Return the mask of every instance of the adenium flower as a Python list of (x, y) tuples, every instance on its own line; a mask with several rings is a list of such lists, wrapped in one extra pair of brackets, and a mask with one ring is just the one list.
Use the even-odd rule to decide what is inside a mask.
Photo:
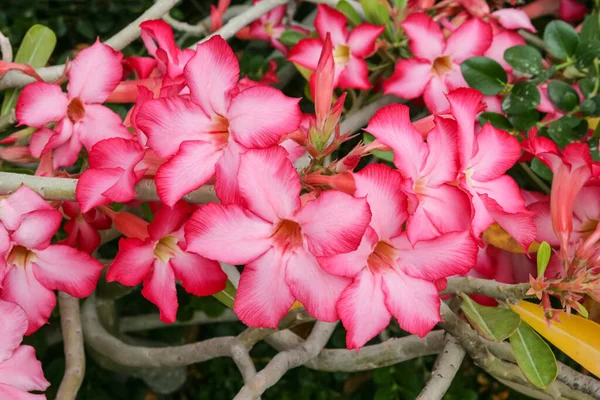
[(476, 18), (471, 19), (452, 32), (446, 40), (439, 24), (424, 13), (418, 13), (410, 15), (402, 24), (409, 39), (409, 47), (415, 58), (398, 61), (394, 74), (384, 84), (385, 94), (393, 94), (406, 99), (413, 99), (423, 96), (426, 105), (432, 113), (440, 113), (448, 110), (448, 103), (445, 94), (454, 89), (468, 86), (463, 77), (460, 68), (461, 62), (470, 57), (483, 55), (491, 45), (493, 37), (490, 25)]
[(30, 391), (44, 392), (50, 384), (44, 377), (41, 363), (36, 358), (35, 349), (27, 345), (21, 345), (23, 337), (27, 330), (28, 320), (26, 313), (16, 303), (0, 300), (0, 313), (2, 320), (0, 327), (0, 398), (15, 400), (43, 400), (47, 397), (42, 394), (31, 394)]
[[(122, 123), (120, 116), (101, 104), (103, 103), (119, 83), (122, 75), (122, 54), (115, 51), (110, 47), (97, 41), (94, 45), (81, 51), (73, 61), (67, 74), (69, 81), (66, 94), (62, 92), (60, 85), (42, 82), (33, 83), (25, 87), (16, 104), (16, 116), (19, 123), (39, 128), (31, 137), (30, 146), (31, 154), (38, 158), (44, 153), (52, 151), (54, 168), (74, 164), (83, 145), (88, 151), (100, 140), (112, 137), (130, 138), (131, 134)], [(55, 130), (44, 127), (51, 122), (57, 123)]]
[(156, 181), (158, 195), (165, 204), (172, 206), (186, 194), (200, 187), (216, 174), (215, 188), (221, 201), (227, 203), (238, 199), (236, 178), (240, 152), (253, 148), (264, 148), (276, 145), (284, 135), (295, 131), (300, 124), (301, 113), (297, 104), (299, 99), (289, 98), (280, 91), (268, 86), (254, 86), (242, 91), (236, 90), (240, 72), (238, 62), (231, 48), (221, 36), (215, 36), (197, 47), (196, 53), (185, 66), (184, 73), (190, 92), (189, 98), (176, 96), (147, 100), (137, 112), (136, 124), (148, 137), (147, 145), (160, 157), (169, 160), (157, 170)]
[(211, 295), (224, 289), (227, 279), (218, 262), (210, 260), (186, 251), (186, 244), (183, 234), (183, 227), (193, 210), (186, 202), (178, 201), (173, 208), (164, 205), (158, 210), (150, 224), (141, 224), (137, 227), (129, 227), (128, 233), (131, 237), (120, 239), (117, 256), (109, 268), (106, 278), (108, 282), (117, 281), (126, 286), (135, 286), (143, 282), (142, 295), (159, 308), (161, 320), (166, 323), (175, 322), (178, 305), (175, 281), (178, 280), (187, 292), (197, 296)]
[(372, 210), (371, 222), (357, 250), (349, 253), (319, 258), (320, 265), (328, 272), (352, 279), (352, 283), (344, 290), (337, 305), (337, 311), (347, 332), (346, 344), (349, 349), (361, 347), (388, 325), (393, 315), (402, 329), (423, 337), (440, 321), (440, 300), (436, 284), (443, 283), (448, 276), (466, 274), (476, 262), (477, 244), (468, 231), (445, 233), (429, 240), (419, 241), (411, 245), (402, 227), (408, 215), (406, 208), (406, 196), (402, 193), (403, 179), (399, 172), (380, 163), (366, 167), (354, 175), (356, 186), (356, 196), (365, 196)]
[(371, 87), (368, 77), (367, 65), (364, 59), (376, 51), (375, 40), (384, 31), (385, 27), (364, 23), (357, 26), (349, 34), (346, 26), (347, 20), (344, 14), (325, 5), (319, 4), (315, 24), (319, 38), (308, 38), (300, 40), (290, 51), (289, 60), (313, 71), (317, 69), (318, 64), (326, 36), (330, 33), (333, 47), (335, 65), (334, 86), (345, 89), (352, 88), (366, 90)]
[(15, 302), (26, 311), (29, 321), (27, 335), (33, 333), (47, 321), (56, 303), (55, 290), (63, 291), (75, 297), (81, 298), (89, 296), (94, 290), (103, 266), (86, 253), (62, 244), (50, 244), (51, 239), (58, 230), (62, 220), (62, 214), (53, 208), (34, 192), (23, 185), (13, 194), (0, 202), (0, 220), (6, 229), (7, 237), (0, 245), (0, 254), (7, 264), (0, 274), (0, 299)]
[(62, 202), (62, 208), (63, 212), (69, 219), (64, 225), (64, 229), (68, 236), (61, 242), (67, 245), (73, 247), (90, 254), (96, 250), (101, 245), (101, 239), (98, 230), (108, 229), (112, 226), (112, 222), (110, 218), (96, 209), (92, 209), (88, 212), (82, 213), (78, 202)]
[(234, 311), (245, 325), (274, 328), (297, 298), (310, 314), (321, 321), (334, 321), (338, 319), (336, 304), (341, 293), (348, 284), (348, 279), (330, 274), (322, 270), (315, 257), (334, 255), (356, 250), (371, 217), (367, 201), (336, 191), (324, 191), (317, 199), (305, 202), (299, 195), (302, 187), (299, 176), (282, 147), (275, 147), (268, 149), (247, 151), (241, 157), (238, 176), (240, 195), (248, 206), (209, 204), (202, 206), (194, 214), (186, 227), (188, 250), (208, 258), (237, 265), (245, 263), (234, 304)]

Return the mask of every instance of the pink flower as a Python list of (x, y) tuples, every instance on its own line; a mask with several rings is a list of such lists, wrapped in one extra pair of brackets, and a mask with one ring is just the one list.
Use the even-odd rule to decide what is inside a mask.
[(0, 327), (0, 398), (4, 399), (25, 400), (42, 400), (47, 398), (41, 394), (30, 394), (29, 391), (44, 391), (51, 385), (44, 377), (41, 363), (36, 359), (34, 347), (21, 344), (23, 337), (27, 330), (28, 322), (27, 316), (21, 307), (14, 303), (0, 300), (0, 315), (2, 315), (2, 323)]
[(473, 212), (472, 229), (475, 236), (479, 237), (484, 230), (494, 222), (498, 223), (526, 250), (535, 238), (535, 226), (531, 213), (525, 208), (525, 201), (516, 182), (509, 176), (504, 173), (517, 162), (521, 155), (521, 148), (517, 139), (506, 132), (497, 129), (487, 123), (479, 133), (475, 133), (476, 115), (480, 112), (482, 105), (482, 95), (474, 89), (457, 89), (447, 95), (451, 112), (458, 125), (459, 171), (459, 186), (468, 193), (471, 198)]
[(483, 55), (491, 45), (493, 37), (490, 25), (476, 18), (471, 19), (460, 26), (446, 40), (439, 25), (427, 15), (422, 13), (409, 15), (402, 25), (409, 39), (409, 45), (414, 58), (399, 61), (396, 65), (395, 73), (384, 83), (385, 94), (393, 94), (406, 99), (414, 99), (423, 95), (425, 103), (432, 113), (440, 113), (448, 110), (448, 102), (445, 96), (450, 90), (461, 87), (468, 87), (461, 73), (460, 65), (466, 58)]
[(331, 35), (333, 46), (335, 65), (334, 87), (364, 89), (369, 89), (371, 85), (368, 79), (367, 63), (363, 60), (376, 51), (375, 40), (384, 31), (385, 27), (364, 23), (357, 26), (348, 35), (346, 18), (342, 13), (327, 6), (319, 4), (315, 25), (319, 38), (311, 38), (303, 39), (290, 50), (289, 60), (311, 70), (316, 70), (327, 33)]
[(135, 286), (143, 282), (142, 295), (159, 308), (161, 320), (166, 323), (175, 322), (178, 306), (175, 281), (178, 280), (187, 292), (197, 296), (208, 296), (225, 289), (227, 277), (218, 263), (186, 251), (186, 245), (183, 235), (183, 227), (193, 209), (186, 203), (180, 200), (173, 208), (162, 206), (156, 214), (152, 223), (147, 225), (143, 238), (122, 238), (119, 243), (119, 251), (107, 274), (107, 282), (117, 281), (126, 286)]
[(470, 202), (466, 194), (454, 185), (449, 185), (456, 180), (458, 172), (457, 129), (455, 121), (436, 116), (434, 126), (426, 136), (428, 141), (424, 142), (424, 136), (411, 124), (408, 107), (401, 105), (389, 105), (377, 111), (365, 130), (373, 134), (378, 141), (390, 147), (394, 152), (394, 162), (403, 177), (402, 187), (407, 196), (409, 216), (407, 220), (407, 236), (411, 243), (436, 237), (441, 233), (470, 229)]
[(423, 337), (441, 320), (439, 312), (440, 300), (436, 283), (443, 283), (448, 276), (466, 274), (476, 262), (477, 244), (468, 231), (446, 233), (429, 240), (418, 241), (411, 245), (402, 227), (408, 215), (406, 208), (406, 196), (402, 193), (403, 179), (399, 172), (381, 164), (368, 166), (354, 175), (356, 184), (356, 196), (366, 196), (372, 211), (371, 222), (357, 250), (352, 252), (319, 259), (322, 267), (328, 272), (352, 279), (352, 283), (344, 290), (336, 307), (347, 332), (346, 344), (349, 349), (361, 347), (388, 325), (392, 316), (396, 317), (402, 329)]
[(348, 283), (348, 279), (329, 274), (320, 268), (316, 257), (333, 255), (356, 250), (371, 217), (367, 201), (336, 191), (325, 191), (317, 199), (303, 203), (299, 195), (302, 187), (299, 177), (282, 147), (260, 150), (249, 150), (241, 156), (238, 178), (240, 194), (248, 206), (210, 204), (202, 206), (194, 214), (186, 227), (186, 238), (189, 250), (208, 258), (232, 264), (245, 264), (235, 300), (234, 310), (244, 323), (251, 326), (275, 327), (297, 298), (312, 316), (320, 320), (337, 321), (336, 301)]
[(78, 202), (62, 202), (62, 208), (64, 213), (69, 219), (64, 225), (64, 229), (68, 236), (62, 243), (90, 254), (92, 253), (100, 246), (101, 240), (98, 230), (109, 229), (112, 225), (110, 218), (96, 209), (94, 209), (82, 214)]
[(62, 214), (43, 201), (36, 193), (22, 185), (14, 194), (0, 202), (0, 220), (4, 225), (9, 236), (7, 241), (8, 247), (7, 251), (0, 250), (0, 254), (5, 254), (6, 270), (0, 273), (1, 288), (0, 299), (15, 302), (25, 310), (29, 319), (28, 335), (34, 332), (47, 321), (56, 303), (55, 290), (63, 291), (75, 297), (81, 298), (89, 296), (94, 290), (103, 267), (88, 254), (65, 245), (49, 243), (59, 228), (62, 220)]
[(284, 96), (282, 92), (269, 86), (255, 86), (238, 92), (239, 64), (228, 44), (218, 35), (197, 46), (196, 53), (185, 67), (184, 73), (190, 92), (190, 97), (175, 96), (149, 100), (139, 108), (136, 121), (137, 125), (148, 137), (148, 145), (158, 156), (169, 160), (157, 170), (156, 183), (159, 196), (165, 204), (172, 206), (186, 194), (202, 186), (216, 173), (215, 189), (222, 202), (229, 203), (238, 199), (236, 178), (240, 152), (253, 148), (264, 148), (276, 145), (284, 135), (295, 131), (300, 124), (301, 113), (297, 104), (299, 100)]
[[(31, 137), (30, 146), (31, 154), (38, 158), (44, 153), (52, 151), (54, 168), (72, 165), (76, 160), (83, 145), (88, 151), (100, 140), (113, 137), (129, 138), (132, 136), (122, 123), (121, 118), (107, 107), (101, 105), (120, 82), (122, 74), (122, 55), (108, 46), (97, 41), (94, 45), (81, 51), (73, 61), (70, 69), (67, 74), (69, 81), (65, 95), (59, 85), (42, 82), (37, 82), (26, 86), (18, 99), (16, 107), (16, 116), (19, 123), (39, 128)], [(55, 130), (46, 128), (46, 123), (57, 122)]]
[(527, 30), (531, 32), (536, 32), (536, 28), (532, 25), (531, 20), (527, 14), (523, 10), (515, 8), (507, 8), (494, 11), (491, 15), (497, 18), (499, 24), (506, 29), (514, 30), (523, 29)]

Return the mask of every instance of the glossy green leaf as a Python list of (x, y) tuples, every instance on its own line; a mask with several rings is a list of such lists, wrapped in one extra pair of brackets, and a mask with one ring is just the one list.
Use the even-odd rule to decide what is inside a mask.
[(545, 46), (548, 52), (559, 60), (564, 60), (575, 54), (579, 41), (579, 35), (572, 26), (565, 22), (558, 20), (554, 20), (546, 26), (543, 37)]
[(279, 39), (280, 42), (286, 46), (290, 47), (295, 45), (302, 39), (307, 37), (306, 35), (300, 32), (294, 30), (288, 29), (282, 33)]
[(578, 105), (579, 105), (579, 95), (567, 82), (555, 80), (548, 83), (548, 95), (552, 103), (562, 110), (565, 111), (570, 111)]
[(583, 23), (581, 28), (580, 37), (582, 41), (600, 41), (600, 20), (598, 12), (591, 12), (585, 19)]
[(505, 340), (513, 334), (519, 326), (520, 322), (520, 316), (510, 309), (502, 306), (490, 307), (480, 305), (474, 301), (467, 295), (460, 294), (463, 300), (462, 309), (473, 327), (483, 336), (490, 340), (498, 342)]
[[(40, 68), (45, 66), (49, 59), (53, 51), (56, 44), (56, 36), (52, 30), (42, 25), (35, 24), (27, 32), (24, 37), (14, 59), (14, 63), (27, 64), (34, 68)], [(15, 107), (16, 101), (21, 91), (20, 89), (10, 89), (5, 92), (5, 96), (0, 111), (0, 115), (6, 115)]]
[(502, 110), (508, 114), (521, 114), (530, 110), (532, 110), (540, 104), (541, 97), (536, 85), (531, 82), (521, 81), (514, 85), (509, 95), (505, 97), (502, 103)]
[(558, 369), (555, 356), (548, 344), (528, 325), (523, 321), (519, 327), (510, 338), (510, 342), (519, 366), (528, 380), (536, 386), (542, 388), (548, 387), (557, 377)]
[(575, 55), (577, 62), (576, 66), (581, 69), (588, 68), (593, 68), (593, 63), (595, 58), (600, 58), (600, 41), (598, 40), (590, 41), (586, 40), (580, 42), (577, 48)]
[(549, 244), (544, 240), (540, 245), (538, 249), (537, 256), (537, 276), (539, 277), (544, 275), (550, 259), (552, 250)]
[(541, 162), (538, 158), (534, 158), (531, 163), (531, 169), (539, 176), (543, 179), (549, 182), (551, 182), (553, 178), (553, 174), (550, 168)]
[(504, 58), (508, 64), (510, 64), (515, 70), (532, 75), (536, 75), (542, 72), (542, 57), (539, 51), (533, 47), (526, 45), (521, 45), (508, 48), (504, 53)]
[(485, 95), (495, 95), (501, 92), (505, 87), (508, 80), (507, 75), (504, 69), (498, 62), (487, 57), (472, 57), (465, 60), (461, 65), (462, 74), (469, 86), (481, 92)]
[(236, 293), (236, 289), (234, 285), (228, 279), (224, 290), (213, 295), (213, 297), (226, 306), (230, 308), (233, 308)]
[(503, 115), (498, 113), (490, 112), (484, 112), (479, 115), (479, 121), (482, 126), (489, 122), (493, 126), (498, 129), (508, 131), (512, 129), (512, 126), (508, 119)]
[(600, 114), (600, 100), (600, 96), (596, 96), (593, 98), (587, 99), (582, 102), (580, 107), (581, 111), (584, 116), (599, 116)]
[(336, 9), (344, 14), (350, 23), (354, 26), (361, 24), (362, 20), (360, 16), (354, 8), (345, 0), (340, 0), (336, 5)]
[(548, 128), (548, 135), (559, 147), (563, 148), (567, 145), (572, 142), (574, 136), (573, 133), (573, 129), (569, 123), (562, 118), (553, 122), (552, 122)]
[[(393, 162), (394, 158), (394, 153), (391, 151), (382, 151), (377, 150), (370, 152), (376, 157), (389, 162)], [(367, 144), (373, 142), (375, 138), (370, 134), (368, 133), (364, 133), (363, 138), (364, 143)]]
[(360, 2), (364, 10), (367, 21), (377, 25), (386, 25), (390, 20), (389, 12), (386, 6), (378, 0), (361, 0)]
[(515, 128), (521, 132), (527, 132), (535, 126), (539, 120), (539, 113), (536, 109), (532, 109), (522, 113), (509, 115), (508, 119)]

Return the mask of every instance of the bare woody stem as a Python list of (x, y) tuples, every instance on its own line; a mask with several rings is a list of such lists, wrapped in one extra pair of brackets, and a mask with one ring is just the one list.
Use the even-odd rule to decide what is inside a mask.
[(75, 400), (85, 374), (85, 355), (79, 304), (79, 299), (73, 297), (63, 292), (59, 292), (58, 296), (59, 308), (61, 316), (61, 326), (64, 343), (64, 350), (66, 362), (65, 374), (59, 387), (56, 398), (58, 400)]
[(417, 398), (417, 400), (437, 400), (442, 399), (450, 386), (459, 369), (462, 362), (466, 354), (465, 351), (451, 335), (447, 335), (444, 348), (436, 360), (431, 376), (426, 385)]
[(441, 295), (464, 293), (469, 294), (478, 294), (504, 301), (515, 302), (527, 297), (526, 293), (530, 287), (529, 283), (511, 284), (506, 284), (491, 280), (481, 279), (468, 276), (464, 277), (449, 278), (447, 288), (441, 292)]

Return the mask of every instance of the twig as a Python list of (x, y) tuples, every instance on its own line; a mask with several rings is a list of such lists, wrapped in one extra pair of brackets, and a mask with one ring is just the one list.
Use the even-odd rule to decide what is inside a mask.
[(356, 132), (366, 125), (371, 117), (376, 113), (376, 111), (385, 106), (391, 104), (402, 103), (405, 101), (392, 95), (386, 95), (363, 107), (355, 113), (347, 115), (345, 119), (341, 124), (340, 130), (342, 133), (349, 132)]
[(335, 328), (338, 323), (317, 322), (308, 338), (303, 344), (296, 348), (278, 353), (267, 365), (265, 368), (255, 375), (253, 379), (246, 383), (233, 400), (239, 400), (256, 399), (267, 389), (272, 386), (290, 369), (295, 368), (304, 364), (308, 361), (317, 356), (327, 343)]
[(239, 320), (232, 309), (226, 308), (222, 314), (216, 317), (212, 317), (201, 311), (195, 311), (191, 319), (183, 321), (177, 321), (171, 324), (166, 324), (161, 321), (158, 314), (153, 314), (125, 317), (121, 317), (119, 327), (122, 333), (139, 331), (157, 329), (167, 328), (175, 326), (187, 326), (211, 324), (217, 323), (234, 322)]
[(61, 327), (64, 340), (64, 349), (66, 362), (65, 373), (59, 387), (56, 397), (57, 400), (74, 400), (81, 385), (85, 374), (85, 355), (79, 306), (79, 299), (73, 297), (63, 292), (59, 292), (58, 297), (59, 307), (61, 318)]
[(526, 41), (530, 43), (535, 45), (540, 48), (544, 50), (545, 46), (543, 39), (542, 39), (528, 31), (522, 29), (517, 32), (526, 40)]
[(535, 174), (529, 165), (523, 162), (519, 163), (519, 164), (530, 178), (534, 181), (543, 192), (547, 194), (550, 193), (550, 187)]
[(559, 371), (558, 374), (558, 379), (568, 385), (571, 389), (583, 392), (597, 399), (600, 399), (600, 381), (589, 376), (580, 373), (562, 363), (558, 362)]
[[(139, 25), (145, 21), (160, 18), (178, 3), (181, 0), (158, 0), (154, 5), (146, 10), (143, 14), (105, 42), (103, 42), (117, 50), (121, 50), (139, 37), (140, 33)], [(35, 81), (33, 78), (18, 71), (9, 71), (0, 81), (0, 90), (11, 88), (18, 88)], [(62, 76), (64, 72), (65, 64), (38, 69), (35, 71), (47, 82), (56, 80)]]
[(529, 283), (513, 284), (506, 284), (491, 280), (481, 279), (468, 276), (464, 277), (449, 278), (447, 288), (441, 292), (441, 295), (464, 293), (471, 294), (479, 294), (499, 300), (508, 301), (517, 301), (527, 297), (526, 294), (530, 287)]
[(417, 398), (417, 400), (436, 400), (441, 399), (447, 391), (457, 373), (466, 354), (465, 351), (451, 335), (447, 335), (444, 348), (436, 360), (431, 376), (426, 385)]
[(8, 63), (12, 62), (13, 60), (13, 56), (12, 47), (10, 42), (8, 38), (6, 38), (0, 31), (0, 51), (2, 55), (2, 61)]
[[(198, 23), (193, 25), (185, 22), (174, 19), (168, 12), (163, 16), (163, 20), (173, 27), (173, 29), (197, 36), (208, 34), (210, 27), (210, 16), (203, 19)], [(247, 5), (233, 5), (227, 9), (223, 17), (223, 21), (225, 22), (245, 11), (251, 7)]]

